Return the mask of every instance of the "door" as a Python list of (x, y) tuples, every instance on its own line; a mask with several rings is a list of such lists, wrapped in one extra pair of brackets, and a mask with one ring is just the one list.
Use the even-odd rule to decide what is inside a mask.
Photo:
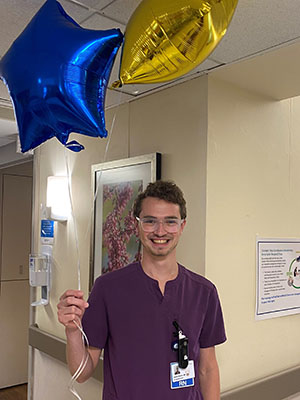
[(27, 382), (28, 347), (29, 303), (28, 262), (28, 257), (30, 252), (31, 230), (32, 177), (3, 174), (2, 199), (1, 257), (0, 274), (0, 370), (0, 388), (11, 386)]

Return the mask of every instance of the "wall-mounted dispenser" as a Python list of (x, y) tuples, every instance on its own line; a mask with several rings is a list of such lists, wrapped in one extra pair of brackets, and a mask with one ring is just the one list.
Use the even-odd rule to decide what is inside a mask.
[(52, 246), (48, 245), (41, 245), (41, 254), (31, 254), (29, 257), (29, 282), (32, 287), (40, 288), (41, 295), (39, 299), (31, 304), (32, 306), (45, 305), (49, 304), (49, 296), (51, 284), (51, 275), (52, 253)]

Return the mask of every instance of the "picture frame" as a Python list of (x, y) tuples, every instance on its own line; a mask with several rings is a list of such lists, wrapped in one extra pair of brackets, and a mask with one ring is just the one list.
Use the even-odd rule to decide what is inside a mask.
[(92, 191), (94, 195), (93, 204), (91, 239), (89, 289), (91, 290), (95, 280), (99, 276), (103, 274), (122, 267), (140, 258), (140, 244), (137, 235), (137, 227), (133, 215), (133, 206), (136, 196), (145, 189), (149, 182), (153, 182), (161, 178), (161, 153), (153, 153), (151, 154), (113, 161), (92, 165), (91, 169), (92, 181)]

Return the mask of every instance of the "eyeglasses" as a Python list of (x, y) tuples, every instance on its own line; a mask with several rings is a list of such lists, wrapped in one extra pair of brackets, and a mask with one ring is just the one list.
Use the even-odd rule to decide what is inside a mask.
[(149, 232), (147, 233), (153, 232), (159, 228), (160, 223), (162, 223), (164, 230), (169, 233), (177, 233), (179, 230), (184, 220), (185, 219), (173, 218), (166, 218), (160, 219), (153, 217), (146, 217), (142, 218), (136, 217), (137, 221), (139, 221), (144, 232)]

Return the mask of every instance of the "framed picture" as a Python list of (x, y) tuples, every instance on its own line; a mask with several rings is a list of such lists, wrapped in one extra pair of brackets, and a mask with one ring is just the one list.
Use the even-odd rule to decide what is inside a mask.
[(144, 190), (149, 182), (152, 182), (161, 178), (161, 153), (154, 153), (147, 155), (141, 156), (94, 165), (92, 167), (92, 188), (94, 195), (93, 224), (91, 246), (90, 269), (90, 289), (98, 276), (120, 268), (140, 258), (140, 244), (138, 238), (137, 226), (133, 214), (133, 208), (134, 202), (138, 194)]

